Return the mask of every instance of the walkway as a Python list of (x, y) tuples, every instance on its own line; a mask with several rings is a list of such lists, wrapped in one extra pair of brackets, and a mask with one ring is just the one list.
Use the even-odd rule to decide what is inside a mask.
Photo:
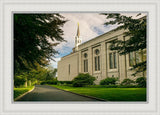
[(18, 100), (16, 101), (96, 101), (98, 100), (94, 99), (82, 96), (68, 92), (60, 90), (56, 88), (50, 86), (42, 85), (36, 85), (34, 90), (29, 93), (25, 95), (21, 98)]

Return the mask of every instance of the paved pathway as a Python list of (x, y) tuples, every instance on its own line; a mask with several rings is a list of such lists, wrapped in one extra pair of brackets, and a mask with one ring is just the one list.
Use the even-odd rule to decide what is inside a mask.
[(21, 98), (18, 100), (16, 101), (98, 101), (96, 100), (91, 98), (85, 97), (68, 92), (64, 91), (63, 91), (53, 87), (44, 85), (36, 85), (34, 90), (29, 93), (25, 95)]

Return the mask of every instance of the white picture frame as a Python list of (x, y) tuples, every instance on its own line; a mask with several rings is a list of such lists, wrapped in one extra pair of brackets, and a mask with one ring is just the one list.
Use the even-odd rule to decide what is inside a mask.
[[(1, 27), (0, 32), (0, 48), (0, 81), (0, 114), (5, 115), (21, 114), (25, 115), (30, 114), (34, 114), (38, 115), (45, 114), (49, 115), (52, 114), (59, 115), (63, 115), (70, 114), (68, 115), (76, 114), (97, 115), (101, 114), (101, 115), (105, 114), (110, 115), (145, 115), (151, 114), (152, 115), (156, 115), (160, 114), (159, 106), (160, 109), (160, 80), (159, 76), (160, 76), (159, 72), (160, 66), (159, 68), (160, 63), (159, 58), (160, 46), (158, 45), (160, 36), (159, 32), (160, 25), (159, 21), (160, 17), (160, 2), (157, 0), (142, 0), (140, 1), (136, 0), (132, 1), (120, 0), (115, 1), (111, 0), (106, 1), (104, 0), (89, 0), (87, 1), (83, 0), (79, 1), (69, 0), (58, 0), (60, 1), (52, 0), (39, 1), (33, 0), (28, 1), (12, 0), (2, 0), (0, 3), (0, 23)], [(55, 102), (50, 103), (48, 102), (44, 103), (40, 102), (36, 103), (32, 102), (33, 103), (13, 103), (12, 97), (13, 93), (12, 88), (13, 90), (13, 29), (12, 16), (13, 12), (42, 12), (40, 13), (47, 12), (105, 12), (103, 11), (112, 12), (148, 12), (148, 24), (147, 22), (148, 27), (147, 34), (148, 32), (147, 47), (147, 92), (147, 103), (140, 103), (128, 102), (130, 103), (124, 102), (122, 103), (118, 102), (112, 103), (108, 102), (100, 103), (84, 103), (80, 102), (76, 103), (62, 102)]]

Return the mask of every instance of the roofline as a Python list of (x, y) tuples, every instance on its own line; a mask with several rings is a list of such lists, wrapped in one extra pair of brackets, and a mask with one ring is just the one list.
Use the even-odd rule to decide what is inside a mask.
[[(107, 32), (103, 34), (89, 40), (79, 45), (80, 46), (85, 44), (93, 40), (97, 39), (97, 38), (105, 35), (110, 33), (114, 31), (117, 31), (118, 30), (120, 26), (118, 26), (118, 27)], [(75, 52), (71, 52), (71, 53), (65, 56), (61, 57), (61, 58), (66, 57), (69, 55), (74, 54), (72, 53), (77, 53)], [(143, 19), (148, 16), (144, 16), (138, 19)], [(76, 47), (71, 48), (74, 49)], [(121, 29), (120, 28), (120, 30), (121, 30)]]
[(66, 55), (62, 57), (61, 58), (61, 59), (73, 54), (77, 53), (75, 52), (71, 52), (71, 53)]
[(103, 34), (89, 40), (79, 45), (80, 46), (89, 42), (96, 39), (97, 38), (103, 36), (112, 32), (118, 30), (118, 26), (117, 28), (111, 30)]
[[(79, 45), (80, 46), (87, 43), (88, 42), (94, 40), (99, 37), (104, 36), (102, 35), (108, 34), (119, 29), (120, 26), (118, 26), (118, 27), (107, 32), (103, 34), (89, 40)], [(144, 16), (138, 19), (143, 19), (148, 16)]]
[[(80, 46), (89, 42), (96, 39), (97, 38), (110, 33), (117, 30), (118, 28), (119, 27), (116, 28), (111, 30), (103, 34), (89, 40), (79, 45)], [(77, 53), (75, 52), (71, 52), (71, 53), (66, 55), (60, 58), (63, 58), (68, 56), (74, 53)], [(76, 47), (71, 48), (74, 49)]]

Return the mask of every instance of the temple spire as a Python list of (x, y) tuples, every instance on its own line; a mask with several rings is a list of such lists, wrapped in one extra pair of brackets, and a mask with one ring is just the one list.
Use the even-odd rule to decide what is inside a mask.
[(79, 22), (78, 24), (77, 33), (77, 37), (80, 37), (80, 33), (79, 26)]
[(79, 23), (78, 24), (77, 33), (75, 39), (75, 51), (78, 51), (78, 46), (81, 44), (82, 40), (80, 37), (80, 34)]

